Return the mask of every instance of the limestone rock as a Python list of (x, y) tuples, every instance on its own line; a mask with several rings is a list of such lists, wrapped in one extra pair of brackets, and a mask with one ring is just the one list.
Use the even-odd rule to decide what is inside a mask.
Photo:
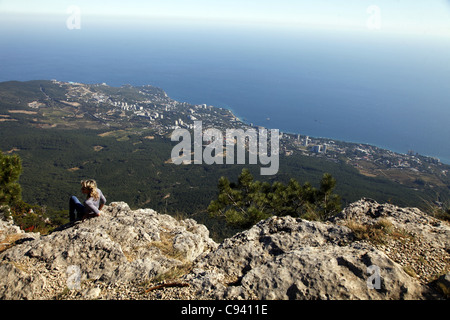
[[(289, 217), (273, 217), (256, 225), (250, 229), (224, 241), (217, 250), (210, 253), (196, 265), (201, 269), (195, 270), (193, 274), (186, 277), (197, 289), (199, 293), (206, 293), (206, 297), (220, 299), (388, 299), (422, 299), (428, 294), (428, 289), (405, 273), (402, 268), (374, 247), (367, 243), (354, 242), (351, 230), (345, 227), (328, 223), (306, 221)], [(379, 278), (379, 288), (372, 289), (371, 280), (375, 281), (374, 270), (378, 270)], [(229, 282), (224, 281), (228, 276)], [(204, 278), (203, 282), (197, 280)]]
[[(315, 222), (289, 217), (272, 217), (224, 241), (219, 245), (209, 238), (209, 229), (191, 219), (178, 220), (150, 209), (131, 210), (126, 203), (118, 202), (105, 206), (100, 217), (64, 226), (46, 236), (33, 235), (0, 253), (0, 299), (271, 299), (414, 299), (443, 298), (434, 289), (448, 284), (448, 275), (439, 280), (441, 284), (429, 285), (422, 274), (415, 275), (407, 268), (414, 266), (425, 271), (431, 266), (432, 274), (445, 274), (449, 272), (449, 226), (414, 208), (401, 208), (388, 204), (379, 204), (369, 199), (363, 199), (350, 205), (334, 218), (326, 222)], [(414, 235), (412, 239), (393, 241), (380, 245), (356, 238), (354, 232), (345, 225), (349, 219), (372, 226), (384, 219)], [(156, 278), (163, 282), (167, 273), (184, 285), (146, 293), (145, 283), (153, 285)], [(0, 233), (5, 234), (7, 229), (25, 235), (21, 230), (15, 229), (12, 221), (0, 222)]]
[(450, 273), (446, 273), (448, 274), (443, 275), (436, 280), (436, 284), (435, 284), (440, 292), (441, 292), (445, 295), (447, 299), (450, 297)]
[(35, 299), (39, 296), (35, 295), (45, 287), (46, 282), (44, 277), (39, 274), (30, 274), (20, 268), (20, 265), (8, 263), (0, 265), (0, 282), (2, 283), (2, 287), (0, 287), (0, 296), (2, 299), (11, 300), (24, 299), (28, 300)]
[[(80, 280), (98, 280), (108, 284), (119, 282), (142, 282), (167, 271), (174, 267), (191, 262), (201, 254), (215, 248), (217, 244), (209, 238), (209, 232), (204, 226), (200, 226), (193, 220), (179, 221), (168, 215), (159, 214), (150, 209), (131, 210), (126, 203), (112, 203), (104, 208), (100, 217), (65, 226), (49, 235), (17, 245), (0, 254), (0, 273), (9, 276), (0, 278), (0, 298), (30, 298), (39, 299), (44, 290), (40, 275), (57, 275), (63, 279), (68, 278), (65, 274), (70, 266), (77, 266), (81, 272)], [(39, 261), (41, 268), (31, 272), (17, 270), (16, 265), (36, 265)], [(26, 284), (33, 284), (29, 288), (30, 294), (17, 295), (18, 286), (22, 288)], [(62, 291), (66, 286), (64, 282), (58, 281), (62, 288), (52, 288), (56, 291)]]
[(367, 224), (373, 224), (377, 222), (381, 219), (385, 219), (389, 221), (397, 227), (405, 230), (415, 235), (419, 235), (427, 240), (432, 242), (438, 247), (446, 249), (450, 249), (450, 228), (448, 224), (430, 216), (417, 208), (403, 208), (390, 204), (379, 204), (374, 200), (365, 198), (353, 203), (347, 207), (331, 221), (335, 223), (341, 223), (348, 219), (352, 219), (359, 222)]
[(83, 294), (84, 298), (88, 300), (93, 300), (97, 299), (100, 295), (101, 293), (101, 289), (98, 287), (94, 287), (96, 288), (87, 289)]

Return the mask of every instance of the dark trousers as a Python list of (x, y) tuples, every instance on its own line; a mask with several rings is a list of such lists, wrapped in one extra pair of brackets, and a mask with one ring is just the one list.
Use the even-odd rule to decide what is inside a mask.
[(85, 209), (84, 205), (80, 202), (76, 196), (72, 196), (69, 201), (69, 210), (70, 222), (75, 222), (73, 221), (79, 220), (83, 217)]

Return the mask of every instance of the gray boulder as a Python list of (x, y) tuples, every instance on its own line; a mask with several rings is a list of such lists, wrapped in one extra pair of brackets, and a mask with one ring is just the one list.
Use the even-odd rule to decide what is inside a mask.
[[(105, 284), (143, 282), (178, 266), (188, 264), (205, 252), (216, 248), (217, 244), (209, 238), (208, 230), (191, 219), (179, 221), (168, 215), (159, 214), (150, 209), (131, 210), (126, 203), (113, 203), (104, 208), (100, 217), (95, 218), (63, 227), (49, 235), (17, 245), (0, 254), (0, 274), (9, 275), (0, 277), (0, 298), (12, 299), (36, 299), (53, 297), (67, 287), (67, 277), (66, 272), (72, 265), (80, 274), (80, 282), (98, 280)], [(45, 285), (43, 278), (58, 278), (53, 282)], [(28, 287), (26, 293), (19, 293), (23, 287)]]
[(199, 294), (206, 298), (225, 299), (423, 299), (429, 294), (428, 288), (424, 286), (404, 272), (402, 268), (383, 253), (368, 243), (354, 242), (352, 231), (346, 227), (328, 223), (314, 222), (288, 217), (274, 217), (259, 223), (250, 229), (224, 241), (217, 250), (211, 252), (195, 265), (199, 268), (186, 276), (186, 280), (191, 282)]
[(428, 242), (432, 242), (435, 247), (446, 249), (450, 249), (450, 226), (445, 222), (437, 219), (425, 213), (417, 208), (403, 208), (390, 204), (380, 204), (371, 199), (364, 198), (349, 205), (338, 215), (331, 219), (332, 223), (343, 224), (350, 219), (357, 222), (365, 224), (374, 224), (378, 222), (382, 219), (389, 221), (396, 227), (423, 238)]

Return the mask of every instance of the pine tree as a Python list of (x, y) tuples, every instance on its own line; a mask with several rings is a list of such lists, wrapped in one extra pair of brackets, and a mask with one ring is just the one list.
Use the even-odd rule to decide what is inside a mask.
[(268, 187), (259, 182), (254, 182), (251, 174), (248, 169), (243, 169), (237, 184), (231, 184), (227, 178), (221, 177), (218, 184), (219, 192), (218, 200), (213, 200), (209, 205), (208, 210), (213, 217), (220, 217), (225, 219), (227, 223), (235, 227), (247, 228), (261, 220), (266, 219), (271, 216), (264, 211), (267, 202), (261, 189)]
[(266, 182), (255, 181), (248, 169), (243, 169), (236, 184), (229, 181), (226, 177), (221, 177), (218, 184), (219, 194), (218, 198), (210, 203), (208, 210), (211, 216), (224, 219), (229, 224), (235, 227), (244, 228), (248, 228), (260, 221), (275, 215), (278, 216), (284, 216), (289, 215), (295, 217), (301, 217), (306, 219), (319, 220), (324, 220), (340, 211), (340, 197), (332, 192), (336, 185), (336, 180), (329, 174), (324, 174), (320, 183), (320, 188), (316, 189), (308, 182), (301, 186), (295, 179), (291, 179), (287, 185), (277, 181), (271, 185)]
[(20, 157), (17, 155), (5, 155), (0, 151), (0, 205), (11, 205), (15, 203), (21, 199), (21, 187), (17, 182), (22, 171), (22, 165)]
[(331, 216), (337, 213), (341, 210), (341, 200), (339, 196), (332, 193), (336, 185), (336, 181), (330, 173), (325, 173), (322, 178), (320, 184), (319, 197), (319, 201), (321, 204), (319, 212), (320, 218), (321, 220), (325, 220)]

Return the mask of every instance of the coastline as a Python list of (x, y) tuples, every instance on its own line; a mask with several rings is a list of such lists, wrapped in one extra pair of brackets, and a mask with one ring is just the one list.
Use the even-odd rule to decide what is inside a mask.
[[(281, 134), (285, 134), (297, 136), (307, 136), (312, 139), (319, 140), (317, 139), (324, 140), (334, 141), (339, 143), (359, 145), (364, 145), (374, 147), (383, 150), (395, 153), (404, 156), (408, 155), (406, 153), (398, 151), (388, 146), (379, 145), (375, 143), (363, 141), (355, 141), (343, 140), (338, 138), (323, 136), (317, 136), (305, 134), (300, 132), (286, 131), (280, 128), (271, 127), (267, 127), (257, 123), (251, 122), (241, 116), (232, 108), (228, 106), (218, 107), (213, 105), (212, 107), (217, 108), (221, 108), (226, 109), (240, 122), (245, 125), (250, 126), (262, 126), (268, 129), (278, 129)], [(442, 159), (438, 156), (422, 154), (418, 154), (419, 156), (431, 158), (436, 159), (441, 163), (445, 165), (450, 165), (450, 159)], [(183, 102), (191, 103), (187, 101)]]
[[(363, 140), (336, 137), (332, 135), (324, 135), (305, 132), (301, 132), (294, 130), (284, 129), (280, 126), (270, 126), (269, 119), (263, 121), (264, 123), (254, 121), (246, 116), (241, 115), (236, 108), (226, 103), (220, 103), (220, 108), (217, 104), (210, 102), (205, 102), (206, 99), (196, 98), (196, 102), (191, 102), (192, 99), (186, 98), (188, 99), (181, 98), (173, 92), (173, 88), (169, 97), (176, 96), (175, 101), (182, 102), (195, 105), (200, 104), (206, 104), (214, 107), (225, 109), (231, 112), (234, 117), (244, 124), (250, 126), (258, 126), (265, 127), (269, 129), (278, 129), (282, 133), (294, 135), (308, 136), (313, 139), (323, 139), (337, 141), (343, 143), (367, 145), (396, 153), (402, 155), (407, 155), (408, 150), (415, 150), (415, 148), (403, 148), (397, 147), (397, 148), (385, 143), (378, 143), (362, 139)], [(437, 159), (442, 163), (446, 165), (450, 165), (450, 156), (444, 157), (441, 155), (437, 155), (430, 153), (424, 153), (416, 152), (421, 156)], [(158, 86), (156, 86), (165, 92), (165, 88)], [(134, 86), (140, 86), (139, 84)]]
[[(283, 130), (283, 128), (279, 128), (272, 126), (267, 126), (267, 124), (256, 123), (240, 115), (236, 109), (226, 104), (221, 104), (221, 108), (212, 104), (207, 104), (212, 107), (219, 108), (229, 111), (231, 115), (235, 117), (237, 121), (247, 126), (258, 126), (265, 127), (269, 129), (278, 129), (282, 133), (297, 136), (299, 135), (304, 137), (307, 136), (311, 139), (320, 140), (326, 140), (333, 141), (345, 144), (364, 145), (373, 147), (395, 153), (403, 156), (407, 156), (407, 153), (395, 150), (395, 148), (371, 142), (342, 139), (328, 136), (314, 135), (310, 135), (304, 132), (298, 132), (290, 130)], [(62, 80), (62, 82), (73, 83), (80, 83), (88, 85), (105, 85), (115, 88), (120, 88), (125, 86), (140, 87), (150, 86), (159, 89), (166, 94), (168, 98), (180, 103), (185, 103), (193, 105), (197, 105), (198, 103), (189, 102), (189, 100), (177, 98), (175, 99), (171, 97), (177, 95), (172, 92), (169, 96), (162, 86), (158, 86), (154, 84), (135, 84), (109, 85), (104, 82), (100, 83), (93, 83), (83, 82), (78, 80), (76, 81), (72, 79), (73, 81)], [(420, 156), (439, 160), (439, 162), (445, 165), (450, 165), (450, 159), (442, 158), (434, 155), (418, 154)], [(13, 82), (17, 80), (9, 80)], [(6, 83), (10, 81), (2, 81)], [(25, 81), (19, 81), (20, 82), (27, 82)]]

